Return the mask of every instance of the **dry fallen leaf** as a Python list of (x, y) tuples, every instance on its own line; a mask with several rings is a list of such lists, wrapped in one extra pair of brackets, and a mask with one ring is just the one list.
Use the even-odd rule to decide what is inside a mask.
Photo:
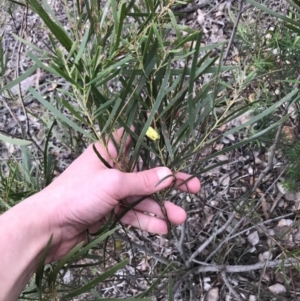
[(285, 142), (293, 144), (292, 143), (295, 141), (296, 137), (295, 132), (295, 128), (290, 126), (283, 126), (282, 130), (283, 136), (284, 134), (283, 140), (284, 138)]

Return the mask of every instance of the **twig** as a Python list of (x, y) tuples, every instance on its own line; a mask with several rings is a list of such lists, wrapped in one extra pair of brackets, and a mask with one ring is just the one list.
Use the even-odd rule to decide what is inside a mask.
[(224, 241), (226, 242), (236, 237), (253, 229), (257, 229), (256, 228), (272, 222), (278, 220), (289, 217), (294, 215), (294, 213), (288, 213), (290, 214), (283, 215), (270, 220), (265, 221), (254, 225), (235, 234), (228, 238), (229, 239)]
[(187, 14), (192, 13), (198, 10), (199, 9), (203, 8), (207, 6), (210, 6), (210, 1), (206, 0), (203, 0), (203, 1), (195, 5), (189, 6), (191, 7), (179, 8), (174, 8), (173, 11), (176, 14)]
[[(264, 193), (265, 194), (267, 194), (269, 191), (281, 178), (286, 169), (286, 167), (284, 168), (283, 169), (277, 177), (267, 189)], [(258, 206), (261, 200), (261, 198), (260, 198), (256, 205), (255, 209), (255, 211)], [(272, 212), (271, 210), (270, 213)]]
[[(32, 134), (31, 136), (29, 120), (25, 104), (24, 98), (22, 92), (21, 83), (19, 83), (18, 86), (18, 93), (21, 101), (21, 105), (24, 113), (26, 125), (26, 130), (24, 134), (24, 129), (25, 128), (21, 127), (22, 133), (23, 138), (25, 138), (25, 134), (32, 142), (39, 151), (43, 153), (43, 150), (39, 144), (34, 140)], [(21, 24), (20, 35), (19, 35), (22, 39), (27, 26), (28, 6), (27, 4), (26, 7)], [(19, 75), (20, 61), (21, 51), (23, 47), (23, 43), (19, 43), (19, 46), (17, 52), (17, 56), (16, 63), (17, 61), (16, 72), (16, 76), (18, 79)]]
[[(27, 112), (24, 103), (23, 95), (22, 94), (21, 83), (19, 83), (18, 86), (18, 92), (21, 102), (22, 107), (24, 114), (26, 122), (26, 129), (25, 133), (22, 126), (21, 128), (22, 132), (22, 136), (25, 137), (25, 135), (29, 130), (29, 122)], [(26, 6), (25, 12), (24, 12), (21, 24), (21, 27), (19, 36), (23, 39), (23, 35), (25, 29), (26, 31), (27, 24), (27, 20), (26, 22), (28, 11), (28, 7)], [(19, 76), (20, 60), (21, 52), (24, 44), (20, 43), (17, 51), (17, 55), (16, 64), (17, 62), (16, 71), (16, 75), (17, 79)]]
[(221, 276), (230, 293), (235, 297), (237, 301), (242, 301), (242, 300), (239, 295), (234, 289), (230, 283), (227, 277), (225, 272), (223, 270), (221, 273)]
[[(256, 228), (275, 221), (278, 220), (294, 215), (294, 213), (290, 213), (285, 215), (277, 217), (273, 219), (269, 220), (259, 223), (255, 224), (255, 225), (241, 231), (230, 236), (232, 232), (233, 233), (234, 233), (237, 227), (234, 228), (229, 234), (227, 238), (223, 240), (213, 252), (206, 258), (205, 263), (210, 259), (211, 259), (214, 254), (225, 244), (232, 239), (243, 234), (244, 233), (248, 232), (253, 229), (257, 229)], [(242, 218), (237, 224), (236, 226), (239, 226), (243, 221), (244, 223), (245, 218)]]
[(212, 235), (193, 253), (186, 263), (186, 267), (190, 267), (194, 259), (215, 239), (215, 236), (219, 235), (221, 233), (226, 230), (226, 229), (232, 221), (236, 214), (236, 212), (233, 212), (230, 216), (227, 222)]
[(233, 43), (234, 37), (235, 37), (238, 25), (243, 12), (243, 4), (244, 0), (239, 0), (239, 3), (238, 14), (236, 18), (232, 32), (226, 49), (225, 53), (223, 57), (223, 62), (225, 63), (229, 54), (231, 47)]
[(13, 111), (4, 98), (3, 96), (2, 100), (5, 106), (9, 112), (12, 116), (13, 118), (19, 126), (22, 132), (23, 132), (23, 127), (18, 117)]
[(187, 257), (186, 258), (186, 253), (183, 246), (184, 241), (185, 237), (186, 224), (186, 220), (182, 225), (181, 229), (181, 233), (180, 238), (177, 244), (177, 248), (183, 260), (185, 261)]
[[(241, 234), (251, 230), (252, 229), (258, 227), (276, 220), (281, 219), (285, 217), (293, 215), (293, 213), (291, 213), (286, 215), (278, 217), (275, 218), (255, 225), (231, 236), (230, 235), (235, 232), (235, 231), (239, 226), (242, 223), (246, 220), (247, 216), (244, 216), (235, 226), (232, 230), (227, 236), (227, 238), (223, 240), (213, 252), (206, 258), (205, 262), (208, 262), (219, 250), (222, 246), (235, 237), (241, 235)], [(284, 171), (282, 171), (279, 175), (268, 188), (265, 193), (266, 194), (273, 186), (281, 176)], [(257, 202), (259, 203), (261, 199)]]
[(284, 194), (279, 191), (277, 196), (276, 197), (270, 210), (270, 213), (272, 213), (275, 208), (276, 207), (278, 203), (281, 199)]
[(131, 243), (131, 245), (136, 247), (137, 249), (141, 250), (150, 255), (158, 261), (166, 265), (168, 265), (172, 262), (168, 260), (157, 255), (145, 247), (134, 242), (129, 240), (128, 238), (118, 233), (114, 233), (114, 236), (119, 239), (129, 243)]
[(229, 239), (227, 240), (228, 239), (222, 240), (222, 241), (218, 246), (218, 247), (214, 249), (212, 253), (210, 253), (208, 257), (205, 260), (205, 262), (208, 262), (218, 251), (222, 246), (230, 240), (230, 235), (236, 231), (240, 225), (241, 224), (243, 223), (245, 218), (242, 218), (235, 226), (230, 232), (227, 237)]
[(261, 269), (262, 268), (276, 268), (280, 266), (286, 266), (284, 267), (292, 266), (298, 264), (299, 264), (299, 259), (291, 258), (287, 258), (289, 259), (282, 259), (266, 262), (261, 262), (251, 265), (210, 265), (197, 267), (190, 270), (180, 278), (180, 279), (174, 286), (174, 291), (175, 293), (178, 289), (183, 280), (184, 280), (189, 277), (192, 273), (195, 274), (210, 272), (215, 272), (222, 273), (220, 272), (231, 273), (235, 273), (248, 272)]
[(270, 155), (269, 153), (268, 163), (265, 169), (263, 170), (258, 179), (255, 183), (252, 189), (253, 192), (257, 189), (263, 179), (266, 175), (273, 167), (273, 161), (275, 153), (280, 136), (283, 127), (283, 123), (281, 123), (278, 128), (276, 134), (273, 145), (271, 146)]

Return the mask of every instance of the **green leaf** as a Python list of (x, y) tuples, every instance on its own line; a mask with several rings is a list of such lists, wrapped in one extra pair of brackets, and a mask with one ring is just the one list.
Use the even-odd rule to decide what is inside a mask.
[[(159, 108), (162, 102), (164, 96), (165, 91), (163, 91), (167, 86), (169, 80), (170, 72), (170, 65), (166, 70), (165, 76), (163, 81), (162, 86), (156, 99), (154, 103), (150, 113), (148, 117), (148, 119), (143, 127), (143, 128), (136, 143), (135, 149), (134, 149), (131, 160), (129, 166), (132, 166), (135, 161), (137, 160), (141, 145), (145, 137), (145, 135), (149, 127), (153, 121), (153, 119)], [(149, 70), (146, 70), (146, 73), (150, 71), (151, 69), (150, 67)], [(152, 65), (150, 61), (151, 67)]]
[(64, 268), (65, 264), (66, 264), (71, 261), (73, 256), (81, 249), (84, 243), (82, 242), (76, 246), (63, 258), (56, 264), (54, 268), (48, 276), (47, 279), (49, 285), (50, 287), (50, 284), (55, 282), (57, 276), (60, 270)]
[(118, 17), (118, 25), (116, 29), (116, 35), (114, 47), (112, 52), (117, 51), (119, 48), (120, 40), (123, 29), (124, 30), (123, 26), (124, 20), (126, 16), (126, 1), (123, 0), (120, 6), (121, 6), (119, 10)]
[(33, 10), (39, 15), (46, 25), (48, 29), (52, 32), (55, 37), (68, 52), (71, 49), (73, 42), (65, 31), (62, 26), (60, 26), (53, 21), (51, 19), (47, 13), (39, 3), (37, 0), (28, 0), (28, 2)]
[(28, 46), (32, 49), (38, 52), (40, 52), (44, 51), (33, 44), (26, 40), (13, 33), (11, 33), (13, 37), (17, 40), (18, 40), (24, 44)]
[(77, 289), (70, 293), (69, 293), (61, 298), (69, 298), (77, 296), (91, 290), (93, 288), (97, 285), (102, 282), (108, 278), (112, 276), (119, 270), (125, 267), (129, 262), (129, 260), (125, 260), (120, 263), (117, 264), (113, 267), (108, 270), (98, 277), (96, 278), (86, 285), (85, 285), (81, 288)]
[(290, 18), (280, 14), (257, 2), (253, 0), (245, 0), (249, 3), (263, 11), (275, 17), (293, 25), (296, 27), (299, 27), (299, 23), (296, 21)]
[(78, 112), (75, 107), (70, 104), (69, 102), (62, 98), (61, 101), (64, 106), (77, 118), (80, 122), (86, 125), (88, 125), (88, 124), (80, 114), (83, 112)]
[(269, 115), (273, 112), (284, 103), (292, 101), (293, 102), (297, 101), (300, 97), (300, 96), (298, 96), (294, 99), (292, 100), (293, 97), (298, 93), (298, 89), (295, 89), (292, 91), (280, 100), (256, 116), (255, 116), (248, 121), (244, 123), (239, 126), (235, 127), (230, 130), (226, 131), (223, 135), (226, 136), (230, 134), (234, 133), (250, 125), (251, 125), (260, 120), (264, 117)]
[(54, 116), (60, 119), (67, 124), (76, 131), (80, 132), (81, 133), (85, 136), (89, 138), (93, 139), (91, 135), (85, 131), (72, 121), (69, 119), (62, 113), (57, 109), (50, 103), (43, 98), (36, 90), (31, 87), (28, 89), (31, 94), (42, 104), (54, 114)]
[(200, 49), (202, 38), (202, 34), (199, 33), (197, 37), (195, 48), (195, 52), (194, 53), (191, 67), (191, 71), (189, 81), (188, 96), (187, 105), (188, 103), (189, 123), (189, 130), (190, 136), (193, 140), (194, 136), (194, 125), (195, 115), (193, 97), (193, 93), (196, 77), (197, 79), (196, 71)]
[(118, 61), (114, 64), (108, 67), (98, 74), (95, 78), (90, 81), (87, 85), (89, 85), (93, 84), (99, 80), (103, 80), (105, 78), (112, 72), (116, 70), (120, 70), (120, 67), (124, 65), (133, 59), (132, 58), (131, 56), (130, 56), (128, 56)]
[(29, 140), (16, 138), (11, 136), (6, 135), (2, 133), (0, 133), (0, 140), (1, 140), (8, 143), (15, 145), (23, 146), (30, 145), (32, 142)]
[(64, 78), (78, 88), (80, 88), (80, 87), (77, 82), (72, 79), (69, 75), (63, 72), (60, 68), (56, 66), (52, 63), (52, 67), (46, 66), (46, 65), (42, 63), (42, 61), (37, 58), (33, 53), (29, 52), (26, 54), (36, 63), (37, 67), (39, 67), (53, 74)]
[(74, 63), (77, 64), (78, 64), (84, 52), (85, 51), (89, 36), (90, 36), (90, 33), (89, 29), (87, 29), (82, 40), (79, 50), (75, 58)]
[[(93, 301), (119, 301), (122, 299), (118, 298), (108, 298), (103, 299), (93, 299)], [(144, 298), (146, 299), (142, 298), (144, 299), (136, 298), (132, 298), (134, 299), (130, 298), (130, 299), (126, 298), (126, 301), (151, 301), (154, 299)], [(83, 300), (89, 301), (86, 299), (80, 299)]]
[(41, 293), (42, 280), (44, 272), (44, 267), (47, 255), (48, 255), (52, 242), (53, 238), (53, 234), (52, 234), (42, 254), (39, 264), (37, 268), (36, 275), (36, 284), (38, 291), (40, 301), (41, 299)]
[(0, 89), (0, 94), (4, 92), (6, 90), (10, 89), (21, 82), (26, 79), (36, 71), (39, 66), (37, 65), (39, 64), (35, 64), (30, 68), (23, 74), (16, 79), (11, 82)]
[(161, 280), (167, 272), (168, 272), (170, 268), (173, 264), (174, 263), (170, 263), (163, 271), (159, 276), (146, 291), (141, 294), (138, 295), (138, 297), (143, 297), (147, 295), (147, 294), (151, 294), (153, 291), (161, 281)]

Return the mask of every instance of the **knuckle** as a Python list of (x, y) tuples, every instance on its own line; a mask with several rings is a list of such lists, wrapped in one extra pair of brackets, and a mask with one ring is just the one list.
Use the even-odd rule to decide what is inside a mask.
[(152, 184), (151, 178), (148, 172), (142, 172), (137, 174), (139, 178), (139, 182), (143, 185), (143, 190), (144, 188), (145, 192), (149, 192), (149, 193), (153, 191), (154, 187), (153, 182)]

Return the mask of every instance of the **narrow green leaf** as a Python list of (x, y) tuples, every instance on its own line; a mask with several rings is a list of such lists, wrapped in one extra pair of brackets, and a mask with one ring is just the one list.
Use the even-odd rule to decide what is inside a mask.
[(118, 50), (119, 48), (120, 40), (123, 29), (123, 26), (124, 20), (126, 16), (126, 1), (123, 0), (120, 6), (121, 6), (119, 10), (118, 17), (119, 21), (118, 26), (116, 32), (116, 37), (114, 46), (114, 50), (113, 52)]
[(88, 125), (88, 124), (84, 118), (80, 115), (83, 112), (79, 112), (75, 109), (76, 108), (69, 103), (69, 102), (62, 98), (61, 101), (61, 102), (75, 117), (82, 123), (86, 125)]
[(81, 133), (85, 136), (92, 139), (92, 136), (68, 118), (62, 113), (57, 109), (50, 103), (43, 98), (36, 90), (31, 87), (30, 86), (29, 91), (41, 104), (42, 104), (54, 114), (54, 116), (60, 119), (67, 124), (76, 131), (80, 132)]
[(1, 140), (8, 143), (15, 145), (23, 146), (30, 145), (32, 142), (29, 140), (16, 138), (11, 136), (6, 135), (0, 132), (0, 140)]
[(119, 70), (121, 66), (125, 65), (127, 63), (132, 60), (132, 57), (129, 55), (118, 61), (114, 64), (108, 67), (98, 74), (97, 77), (96, 77), (89, 82), (88, 85), (90, 85), (98, 81), (99, 79), (102, 80), (112, 72), (116, 70)]
[(280, 14), (269, 8), (253, 0), (245, 0), (249, 3), (263, 11), (271, 15), (276, 17), (277, 18), (282, 20), (295, 26), (295, 27), (299, 27), (299, 23), (296, 21), (290, 18)]
[(48, 255), (52, 242), (53, 238), (53, 234), (52, 234), (46, 245), (45, 250), (44, 248), (43, 252), (37, 268), (35, 280), (38, 291), (39, 297), (41, 300), (41, 290), (42, 280), (44, 272), (44, 267), (47, 255)]
[(10, 34), (15, 38), (15, 39), (20, 41), (22, 43), (28, 46), (32, 49), (38, 52), (42, 52), (44, 51), (33, 44), (26, 40), (13, 33)]
[(230, 134), (234, 133), (254, 123), (260, 120), (264, 117), (271, 114), (273, 112), (284, 103), (292, 101), (293, 102), (298, 101), (296, 100), (300, 99), (300, 96), (297, 96), (293, 101), (292, 98), (298, 93), (298, 89), (295, 89), (292, 91), (284, 97), (279, 101), (274, 104), (267, 109), (262, 112), (256, 116), (255, 116), (248, 121), (244, 123), (239, 126), (235, 127), (230, 130), (226, 131), (223, 135), (226, 136)]
[(169, 270), (170, 268), (173, 264), (174, 263), (170, 263), (163, 271), (159, 276), (146, 291), (142, 293), (137, 296), (138, 297), (140, 298), (152, 293), (153, 289), (155, 289), (157, 286), (161, 281), (161, 280), (164, 276)]
[(193, 55), (193, 58), (191, 66), (191, 72), (189, 82), (188, 95), (187, 106), (188, 104), (189, 122), (189, 130), (190, 136), (193, 140), (194, 136), (194, 125), (195, 115), (193, 98), (193, 94), (196, 76), (197, 65), (200, 49), (202, 38), (202, 34), (199, 33), (197, 37), (196, 43), (195, 46), (195, 51)]
[[(137, 75), (142, 75), (143, 71), (142, 70), (124, 69), (123, 74), (123, 75), (130, 76), (134, 71), (136, 74)], [(220, 72), (232, 71), (238, 68), (237, 66), (223, 66), (220, 68)], [(183, 69), (177, 69), (175, 68), (171, 70), (170, 74), (173, 76), (177, 76), (182, 74), (183, 73)], [(207, 68), (202, 72), (208, 74), (211, 73), (215, 73), (218, 68), (212, 66)], [(191, 74), (191, 69), (189, 68), (185, 68), (186, 72), (185, 71), (184, 75), (187, 76)], [(157, 69), (152, 69), (152, 72), (155, 73), (157, 72)], [(198, 77), (199, 76), (199, 72), (197, 72)], [(216, 59), (212, 59), (210, 60), (214, 60)]]
[[(155, 115), (158, 111), (158, 109), (160, 106), (162, 102), (164, 95), (164, 91), (161, 91), (164, 89), (160, 89), (159, 93), (154, 103), (151, 111), (148, 117), (148, 119), (143, 127), (138, 139), (134, 150), (132, 156), (129, 166), (132, 166), (133, 164), (136, 160), (138, 156), (142, 142), (145, 137), (146, 132), (151, 124)], [(167, 86), (170, 74), (170, 66), (169, 66), (166, 71), (162, 86)]]
[[(93, 301), (119, 301), (122, 299), (118, 298), (106, 298), (102, 299), (93, 299)], [(130, 299), (126, 298), (126, 301), (153, 301), (153, 299), (145, 298), (147, 299), (142, 298), (144, 299), (136, 298)], [(88, 301), (87, 299), (82, 299), (80, 300), (84, 300)]]
[[(197, 161), (190, 164), (187, 166), (189, 167), (207, 162), (217, 156), (230, 151), (257, 139), (261, 136), (265, 134), (274, 128), (275, 128), (280, 124), (288, 119), (290, 115), (286, 115), (278, 121), (272, 124), (267, 128), (259, 132), (254, 135), (239, 142), (223, 149)], [(176, 168), (177, 166), (181, 166), (182, 162), (186, 162), (187, 159), (196, 154), (201, 150), (197, 147), (195, 150), (185, 155), (182, 155), (169, 166), (169, 168)], [(212, 143), (212, 141), (208, 141), (202, 145), (203, 148), (207, 146)], [(213, 140), (218, 141), (218, 137)]]
[(56, 264), (53, 270), (54, 271), (51, 271), (47, 278), (48, 285), (49, 284), (54, 283), (60, 270), (64, 268), (65, 264), (69, 262), (72, 258), (82, 247), (84, 243), (82, 242), (76, 246), (64, 257)]
[(46, 13), (50, 15), (51, 19), (59, 26), (60, 26), (63, 31), (64, 29), (62, 25), (57, 17), (57, 16), (52, 9), (48, 3), (48, 1), (46, 0), (42, 0), (43, 4), (45, 8)]
[(123, 102), (121, 98), (118, 97), (115, 101), (114, 107), (113, 108), (109, 115), (109, 117), (103, 129), (101, 129), (101, 130), (104, 134), (110, 125), (112, 127), (115, 122), (116, 122), (117, 118), (115, 118), (118, 113), (120, 107)]
[(65, 31), (62, 26), (60, 26), (53, 21), (51, 19), (47, 13), (37, 0), (28, 0), (28, 2), (33, 10), (39, 15), (46, 25), (47, 27), (66, 50), (68, 51), (71, 49), (73, 42)]
[(125, 267), (129, 262), (129, 260), (125, 260), (122, 262), (117, 264), (113, 267), (108, 270), (98, 277), (90, 282), (90, 283), (78, 289), (77, 289), (70, 293), (62, 297), (63, 299), (65, 298), (69, 298), (74, 297), (91, 290), (93, 288), (98, 284), (102, 282), (106, 279), (112, 276), (119, 270)]
[(23, 74), (16, 79), (6, 85), (2, 88), (0, 90), (0, 94), (4, 92), (6, 90), (10, 89), (21, 82), (27, 78), (35, 72), (39, 66), (36, 64), (35, 64), (30, 68)]
[(86, 45), (88, 41), (89, 35), (90, 37), (90, 33), (89, 29), (87, 29), (82, 40), (79, 50), (75, 58), (75, 64), (79, 64), (78, 63), (80, 60), (86, 48)]
[(69, 82), (74, 85), (78, 88), (80, 88), (80, 87), (77, 82), (76, 82), (59, 68), (59, 67), (54, 66), (50, 67), (43, 64), (42, 61), (37, 58), (32, 52), (28, 52), (27, 54), (36, 64), (36, 66), (41, 68), (53, 74), (64, 78)]
[(51, 167), (53, 170), (53, 166), (50, 165), (49, 158), (51, 158), (52, 154), (50, 153), (48, 148), (49, 142), (51, 136), (52, 130), (55, 124), (56, 124), (56, 120), (55, 119), (49, 129), (49, 131), (47, 135), (44, 149), (43, 154), (43, 165), (45, 180), (45, 187), (47, 187), (50, 183), (52, 179), (50, 177), (51, 171)]
[[(175, 34), (176, 32), (177, 39), (179, 43), (178, 45), (182, 44), (183, 45), (186, 43), (183, 43), (183, 39), (180, 29), (178, 27), (177, 21), (175, 16), (172, 10), (170, 9), (168, 9), (168, 13), (170, 17), (171, 23), (172, 24), (174, 29), (175, 29)], [(185, 47), (182, 48), (185, 50)], [(192, 35), (188, 35), (189, 37)]]

